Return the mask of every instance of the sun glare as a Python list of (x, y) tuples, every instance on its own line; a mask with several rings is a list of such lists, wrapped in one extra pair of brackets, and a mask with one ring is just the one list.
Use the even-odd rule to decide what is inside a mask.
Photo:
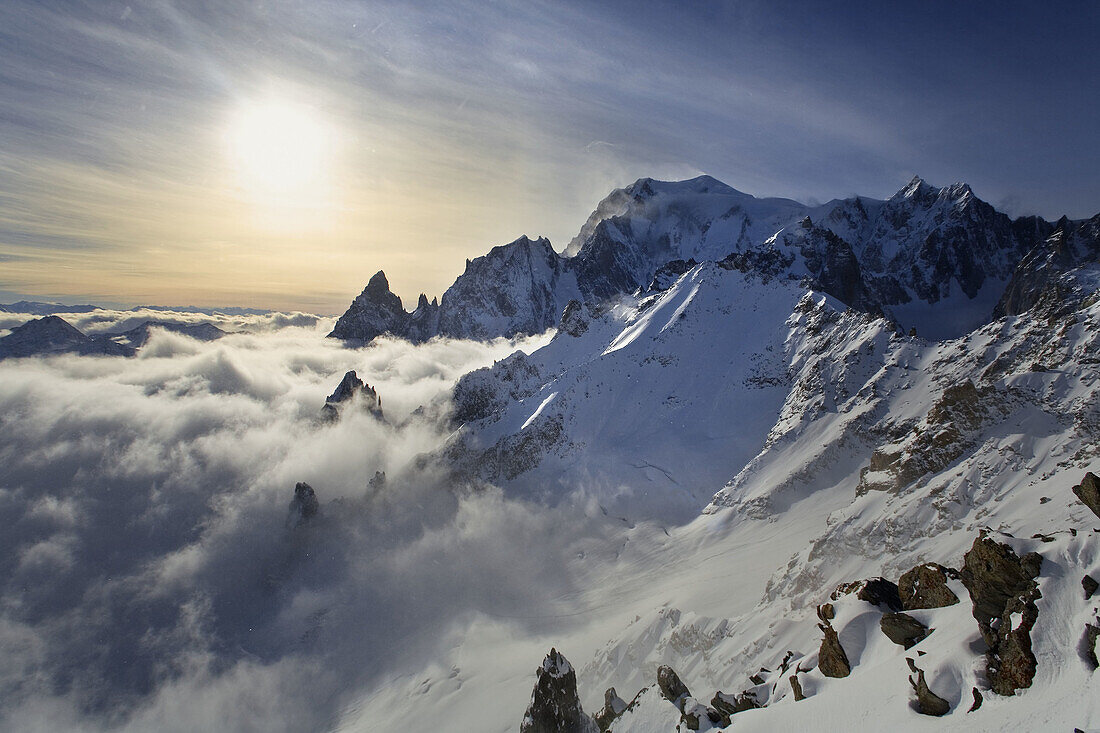
[(252, 198), (263, 204), (294, 205), (312, 205), (325, 199), (333, 164), (334, 132), (322, 115), (309, 106), (282, 99), (269, 99), (244, 103), (232, 117), (227, 133), (229, 154), (237, 176), (238, 185)]

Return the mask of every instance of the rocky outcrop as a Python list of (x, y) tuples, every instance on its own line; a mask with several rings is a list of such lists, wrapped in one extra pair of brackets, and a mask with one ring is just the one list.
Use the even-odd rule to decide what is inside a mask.
[(916, 677), (910, 676), (909, 681), (916, 695), (918, 711), (922, 714), (933, 716), (941, 716), (950, 711), (950, 703), (932, 692), (928, 687), (923, 670), (916, 669)]
[(604, 707), (597, 713), (593, 717), (601, 733), (606, 733), (615, 719), (619, 717), (626, 709), (628, 704), (618, 696), (614, 687), (610, 687), (605, 692), (604, 701)]
[(295, 493), (289, 506), (288, 524), (293, 527), (299, 526), (319, 513), (319, 503), (314, 490), (308, 483), (298, 482), (295, 487)]
[(758, 701), (755, 693), (750, 690), (734, 696), (718, 691), (710, 701), (710, 706), (726, 718), (742, 711), (763, 707)]
[(569, 301), (564, 310), (557, 329), (558, 335), (562, 335), (578, 337), (587, 331), (589, 323), (589, 319), (584, 306), (579, 300), (574, 299)]
[(961, 578), (973, 601), (973, 613), (983, 637), (989, 647), (987, 658), (991, 688), (999, 694), (1010, 695), (1017, 689), (1029, 687), (1036, 669), (1036, 661), (1031, 649), (1030, 632), (1039, 615), (1034, 602), (1040, 595), (1035, 579), (1039, 575), (1042, 559), (1037, 553), (1029, 553), (1020, 558), (1007, 544), (999, 543), (984, 535), (978, 537), (965, 555)]
[(805, 699), (805, 698), (801, 684), (796, 675), (792, 675), (788, 678), (791, 686), (795, 702)]
[(945, 389), (940, 397), (931, 407), (921, 424), (899, 444), (893, 444), (876, 449), (872, 454), (869, 465), (861, 471), (856, 495), (862, 495), (871, 490), (901, 492), (928, 474), (942, 471), (970, 448), (979, 429), (1004, 417), (1011, 411), (1012, 392), (991, 386), (978, 387), (968, 379)]
[(360, 380), (354, 370), (346, 373), (332, 394), (327, 397), (322, 409), (322, 417), (331, 421), (338, 419), (344, 406), (353, 404), (379, 419), (384, 417), (381, 399), (374, 388)]
[(841, 645), (836, 631), (827, 620), (818, 625), (824, 635), (820, 645), (818, 667), (822, 674), (827, 677), (836, 678), (847, 677), (851, 672), (851, 666), (844, 650)]
[(1083, 655), (1092, 670), (1096, 670), (1100, 665), (1100, 661), (1097, 657), (1096, 646), (1098, 638), (1100, 638), (1100, 625), (1092, 623), (1086, 623), (1084, 633), (1081, 642), (1083, 649)]
[(1091, 472), (1085, 474), (1080, 484), (1073, 487), (1073, 492), (1083, 504), (1084, 504), (1095, 514), (1100, 518), (1100, 478)]
[(583, 712), (577, 692), (575, 671), (563, 655), (552, 649), (536, 672), (537, 678), (531, 700), (520, 726), (520, 733), (596, 733), (599, 729), (593, 719)]
[(661, 693), (665, 699), (675, 704), (679, 705), (682, 699), (692, 695), (687, 687), (672, 668), (666, 665), (661, 665), (657, 671), (657, 683)]
[(925, 563), (916, 566), (902, 575), (898, 584), (898, 590), (903, 610), (916, 610), (945, 607), (959, 603), (959, 599), (947, 585), (948, 577), (958, 578), (958, 571), (935, 563)]
[(899, 594), (898, 586), (885, 578), (878, 577), (869, 579), (844, 583), (837, 587), (831, 595), (832, 600), (836, 600), (845, 595), (854, 593), (860, 599), (877, 606), (881, 606), (893, 611), (902, 611), (902, 604)]
[(452, 422), (457, 425), (486, 418), (510, 403), (520, 401), (534, 394), (540, 386), (540, 375), (537, 368), (522, 351), (517, 351), (507, 357), (495, 363), (492, 368), (486, 367), (471, 371), (459, 379), (454, 388)]
[(988, 674), (993, 692), (1003, 695), (1013, 695), (1017, 689), (1030, 687), (1037, 668), (1037, 661), (1032, 650), (1031, 631), (1038, 619), (1038, 610), (1035, 601), (1040, 595), (1037, 588), (1032, 588), (1020, 595), (1010, 598), (998, 625), (996, 643), (989, 656)]
[(718, 723), (729, 718), (713, 708), (705, 705), (693, 697), (687, 687), (673, 669), (665, 664), (657, 669), (657, 684), (663, 698), (675, 705), (681, 714), (681, 723), (687, 730), (699, 730), (704, 720), (714, 723)]
[(880, 627), (883, 633), (893, 642), (908, 649), (924, 639), (931, 631), (922, 623), (908, 614), (902, 613), (884, 613), (880, 620)]
[(1097, 590), (1100, 589), (1100, 584), (1093, 578), (1089, 575), (1085, 574), (1083, 577), (1081, 582), (1085, 597), (1085, 600), (1090, 600)]
[(663, 292), (673, 285), (679, 277), (695, 268), (698, 264), (692, 257), (686, 260), (680, 259), (674, 259), (657, 268), (653, 278), (646, 289), (647, 292)]

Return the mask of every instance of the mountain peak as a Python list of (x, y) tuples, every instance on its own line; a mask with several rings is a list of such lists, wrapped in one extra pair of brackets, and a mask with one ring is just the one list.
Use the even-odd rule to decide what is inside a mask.
[(685, 194), (701, 194), (748, 195), (737, 190), (709, 175), (704, 174), (691, 179), (676, 181), (665, 181), (646, 177), (640, 178), (625, 188), (624, 192), (636, 198), (647, 198), (662, 194), (668, 195)]
[(918, 175), (914, 175), (907, 185), (892, 196), (890, 200), (893, 201), (906, 199), (915, 200), (922, 200), (937, 195), (939, 190), (929, 184)]
[(379, 293), (377, 294), (389, 293), (390, 290), (387, 278), (383, 270), (379, 270), (369, 281), (366, 287), (365, 291), (372, 294)]

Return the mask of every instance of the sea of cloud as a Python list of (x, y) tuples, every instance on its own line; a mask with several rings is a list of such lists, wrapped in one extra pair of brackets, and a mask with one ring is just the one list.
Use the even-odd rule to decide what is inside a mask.
[[(400, 667), (429, 661), (450, 629), (480, 612), (521, 619), (546, 600), (569, 594), (577, 580), (568, 568), (577, 543), (602, 533), (580, 512), (511, 500), (495, 490), (455, 487), (437, 464), (422, 459), (445, 439), (449, 429), (441, 415), (456, 377), (519, 349), (532, 350), (546, 337), (485, 343), (439, 340), (416, 346), (388, 339), (354, 350), (324, 337), (332, 320), (309, 317), (233, 316), (235, 333), (208, 344), (160, 331), (135, 358), (66, 356), (0, 361), (0, 660), (0, 729), (28, 731), (103, 730), (318, 730), (331, 726), (349, 700)], [(387, 419), (349, 410), (335, 424), (320, 420), (320, 406), (349, 368), (378, 389)], [(288, 508), (297, 481), (309, 482), (320, 500), (320, 514), (295, 527)], [(129, 311), (97, 324), (101, 331), (128, 326)], [(70, 318), (76, 326), (91, 331), (96, 313)], [(174, 320), (213, 320), (199, 315), (172, 314)], [(369, 485), (379, 471), (386, 481)]]

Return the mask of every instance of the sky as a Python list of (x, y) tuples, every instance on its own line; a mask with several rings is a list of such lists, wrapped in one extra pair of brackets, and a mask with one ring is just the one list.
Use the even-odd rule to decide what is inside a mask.
[(820, 201), (857, 194), (887, 198), (917, 173), (938, 186), (961, 180), (1006, 213), (1083, 218), (1100, 212), (1100, 149), (1097, 144), (1100, 6), (1091, 2), (906, 3), (757, 1), (690, 3), (604, 2), (362, 2), (323, 0), (233, 2), (5, 0), (0, 6), (0, 296), (129, 304), (247, 306), (339, 314), (379, 268), (410, 308), (419, 292), (439, 296), (471, 258), (521, 235), (546, 236), (561, 250), (605, 194), (642, 176), (676, 180), (706, 172), (747, 193)]

